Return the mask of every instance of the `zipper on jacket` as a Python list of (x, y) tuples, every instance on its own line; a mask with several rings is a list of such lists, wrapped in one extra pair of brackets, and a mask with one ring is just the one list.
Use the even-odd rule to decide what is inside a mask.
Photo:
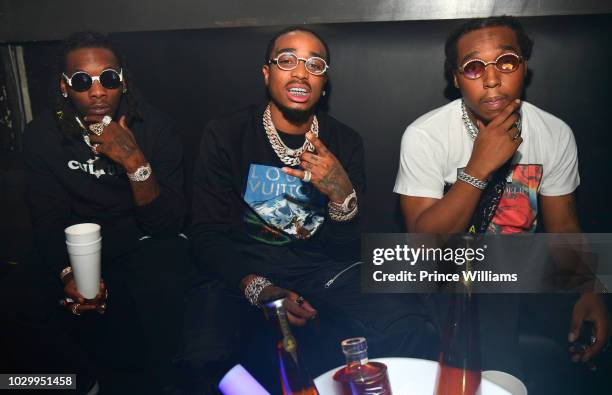
[(324, 287), (327, 288), (331, 287), (336, 280), (344, 273), (354, 267), (363, 263), (361, 260), (350, 265), (335, 275), (329, 280), (325, 283)]

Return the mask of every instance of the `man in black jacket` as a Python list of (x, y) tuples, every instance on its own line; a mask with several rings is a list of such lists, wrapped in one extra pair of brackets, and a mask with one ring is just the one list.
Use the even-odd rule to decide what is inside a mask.
[[(285, 297), (289, 321), (299, 327), (320, 316), (322, 335), (313, 340), (317, 348), (301, 347), (305, 354), (311, 354), (318, 363), (310, 369), (322, 371), (343, 362), (338, 340), (357, 335), (367, 337), (372, 355), (424, 355), (435, 352), (429, 341), (435, 336), (422, 304), (411, 296), (365, 295), (360, 292), (359, 260), (360, 220), (365, 183), (364, 149), (361, 137), (353, 130), (317, 109), (328, 79), (329, 49), (323, 40), (314, 32), (300, 28), (291, 28), (280, 32), (269, 43), (262, 70), (269, 98), (267, 103), (209, 123), (203, 135), (200, 154), (195, 171), (193, 213), (193, 244), (198, 265), (219, 275), (232, 290), (239, 291), (254, 306), (278, 297)], [(272, 374), (273, 368), (265, 366)]]
[[(69, 312), (58, 312), (65, 317), (73, 313), (79, 334), (83, 335), (80, 345), (88, 351), (85, 356), (65, 345), (59, 347), (69, 356), (63, 359), (83, 362), (86, 358), (103, 368), (122, 366), (145, 374), (147, 378), (134, 379), (139, 389), (130, 389), (122, 378), (119, 388), (114, 388), (112, 379), (105, 387), (104, 373), (95, 372), (104, 391), (110, 393), (141, 391), (158, 394), (168, 383), (170, 366), (182, 322), (183, 294), (188, 273), (187, 241), (178, 235), (183, 225), (184, 209), (182, 163), (182, 147), (169, 119), (151, 107), (137, 100), (127, 80), (125, 67), (105, 37), (95, 33), (78, 33), (66, 41), (61, 54), (56, 111), (42, 114), (27, 126), (24, 137), (24, 148), (28, 189), (27, 197), (33, 224), (34, 240), (40, 264), (30, 280), (45, 284), (33, 287), (32, 302), (22, 302), (19, 307), (28, 311), (19, 313), (28, 321), (33, 308), (49, 313), (38, 325), (42, 333), (37, 337), (57, 337), (58, 344), (63, 335), (56, 318), (57, 301), (62, 287)], [(85, 222), (100, 224), (102, 235), (102, 277), (99, 293), (94, 302), (86, 302), (78, 291), (70, 270), (64, 235), (64, 227)], [(28, 369), (36, 363), (31, 357), (22, 368)], [(57, 367), (47, 366), (47, 372)]]

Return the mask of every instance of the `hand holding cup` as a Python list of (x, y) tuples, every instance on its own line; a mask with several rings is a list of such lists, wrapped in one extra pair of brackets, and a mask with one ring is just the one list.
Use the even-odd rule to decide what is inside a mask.
[(73, 272), (63, 278), (64, 286), (64, 293), (70, 298), (78, 302), (78, 306), (72, 305), (70, 307), (73, 313), (77, 315), (84, 311), (96, 309), (101, 312), (105, 309), (106, 291), (103, 281), (100, 276), (102, 238), (100, 232), (100, 226), (92, 223), (84, 223), (71, 226), (65, 229), (66, 243)]

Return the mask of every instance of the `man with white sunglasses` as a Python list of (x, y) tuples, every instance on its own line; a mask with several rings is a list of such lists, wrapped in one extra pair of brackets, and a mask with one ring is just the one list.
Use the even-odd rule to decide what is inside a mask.
[[(114, 385), (123, 385), (125, 393), (160, 393), (171, 384), (170, 370), (182, 322), (183, 295), (190, 266), (187, 240), (180, 236), (185, 212), (183, 192), (182, 146), (170, 119), (136, 96), (126, 77), (125, 65), (106, 36), (93, 32), (80, 32), (63, 41), (56, 77), (57, 94), (53, 110), (41, 113), (27, 127), (24, 134), (24, 153), (28, 186), (28, 198), (37, 258), (24, 288), (33, 290), (15, 308), (46, 313), (49, 319), (18, 333), (26, 339), (30, 336), (58, 344), (52, 351), (41, 345), (39, 353), (63, 356), (64, 362), (91, 368), (113, 361), (108, 374), (94, 373), (104, 393), (119, 393)], [(98, 294), (93, 300), (86, 300), (77, 288), (66, 249), (64, 228), (73, 224), (90, 222), (101, 225), (102, 245), (101, 279)], [(87, 352), (85, 357), (58, 326), (66, 319), (90, 337), (77, 343)], [(22, 352), (24, 371), (35, 365), (36, 358)], [(67, 311), (57, 312), (57, 291), (64, 297), (61, 302)], [(115, 369), (134, 372), (124, 379)], [(79, 386), (88, 384), (85, 376), (78, 377)], [(29, 329), (42, 332), (30, 335)], [(47, 371), (53, 371), (54, 366), (45, 366)]]

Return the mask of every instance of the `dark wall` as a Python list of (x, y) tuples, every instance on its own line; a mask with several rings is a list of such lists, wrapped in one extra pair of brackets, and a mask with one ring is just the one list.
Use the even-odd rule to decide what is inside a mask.
[(458, 0), (309, 0), (306, 5), (303, 0), (268, 0), (264, 1), (242, 0), (209, 1), (195, 0), (108, 0), (95, 2), (95, 13), (92, 13), (92, 2), (80, 0), (0, 0), (0, 42), (21, 42), (43, 40), (59, 40), (71, 32), (82, 30), (96, 30), (110, 33), (193, 29), (271, 26), (287, 24), (308, 24), (455, 19), (507, 14), (524, 17), (558, 15), (608, 14), (612, 12), (612, 0), (481, 0), (469, 2)]
[[(332, 114), (361, 133), (366, 144), (368, 192), (364, 209), (368, 231), (401, 231), (401, 225), (396, 196), (392, 192), (398, 164), (400, 139), (405, 127), (421, 114), (448, 102), (445, 92), (446, 82), (443, 76), (443, 47), (446, 35), (459, 20), (334, 24), (313, 27), (329, 41), (332, 58), (330, 76), (332, 83), (329, 105)], [(186, 148), (186, 170), (189, 180), (200, 133), (208, 120), (263, 99), (263, 83), (260, 71), (267, 39), (278, 29), (266, 27), (114, 34), (112, 38), (127, 57), (127, 64), (133, 75), (132, 81), (150, 102), (173, 117), (179, 126)], [(612, 170), (610, 126), (612, 75), (612, 56), (609, 39), (612, 35), (612, 15), (522, 18), (525, 28), (535, 41), (534, 55), (529, 63), (532, 76), (525, 99), (565, 120), (573, 129), (578, 143), (582, 184), (579, 190), (579, 206), (584, 229), (591, 232), (611, 231), (612, 212), (608, 202), (610, 187), (608, 176)], [(54, 43), (25, 44), (27, 67), (35, 116), (47, 105), (52, 78)]]

